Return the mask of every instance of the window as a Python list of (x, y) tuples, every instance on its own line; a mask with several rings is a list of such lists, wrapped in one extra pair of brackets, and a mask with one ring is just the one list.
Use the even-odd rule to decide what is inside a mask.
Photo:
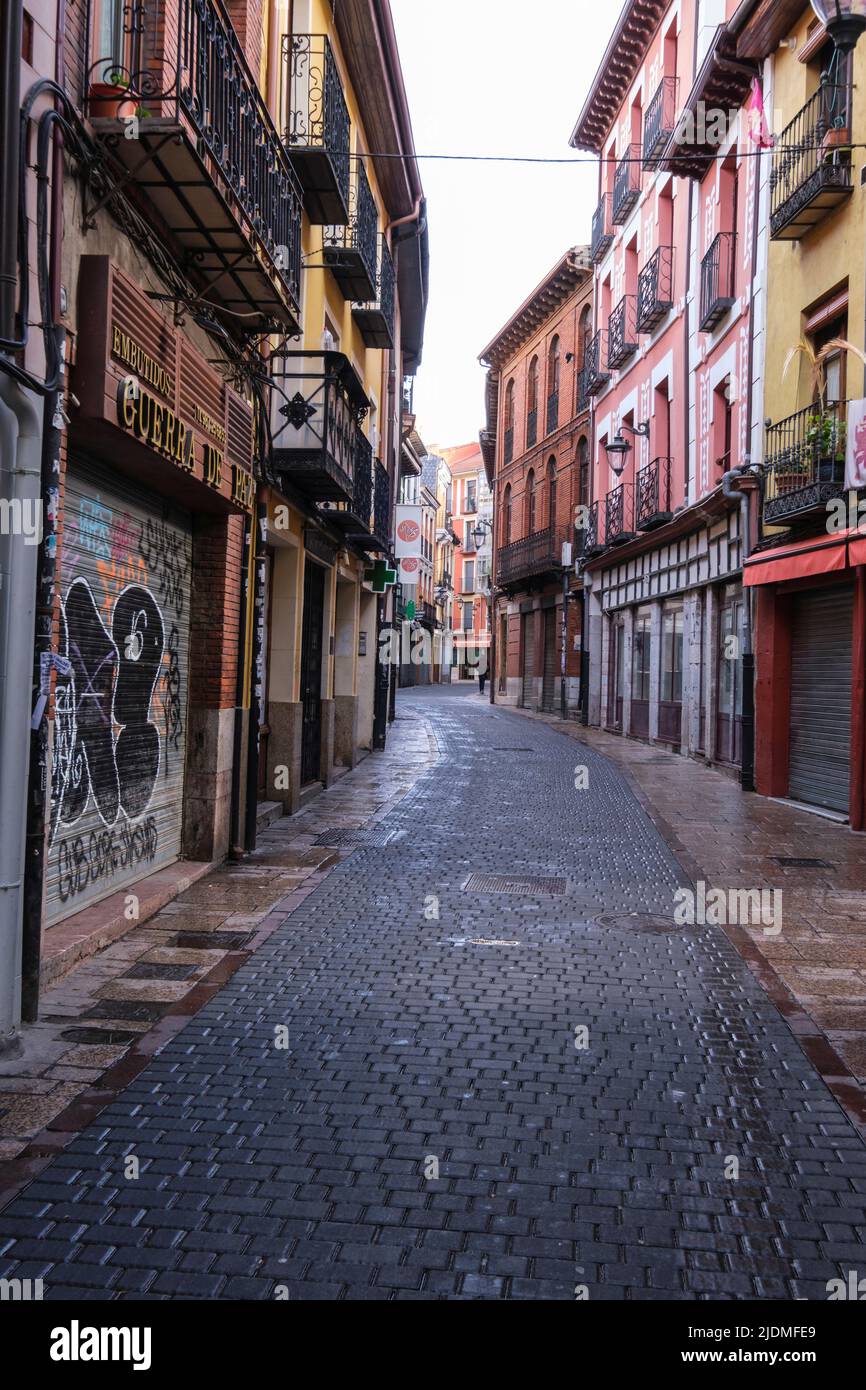
[(465, 483), (464, 510), (465, 513), (475, 513), (477, 509), (477, 481), (474, 479), (467, 479)]
[(462, 548), (464, 552), (474, 552), (476, 548), (473, 528), (467, 520), (463, 525), (463, 533)]
[(92, 82), (116, 85), (118, 79), (136, 67), (133, 51), (136, 36), (126, 30), (127, 0), (94, 0), (92, 23), (92, 56), (95, 66), (91, 76)]
[(468, 603), (464, 605), (462, 612), (462, 625), (464, 632), (472, 632), (474, 625), (474, 603)]
[(507, 384), (505, 396), (505, 426), (506, 430), (513, 429), (514, 421), (514, 384), (512, 379)]
[(554, 336), (549, 349), (548, 366), (548, 396), (550, 397), (558, 393), (560, 384), (560, 340), (558, 336)]
[(464, 560), (463, 567), (463, 593), (470, 593), (475, 591), (475, 560)]
[(512, 534), (512, 493), (511, 486), (509, 483), (505, 488), (503, 504), (503, 517), (502, 540), (503, 545), (507, 545), (510, 543)]
[(592, 334), (592, 318), (591, 307), (587, 303), (581, 312), (579, 323), (578, 338), (578, 366), (581, 371), (585, 366), (586, 353)]
[(527, 406), (528, 412), (531, 413), (537, 409), (538, 397), (538, 357), (534, 356), (531, 361), (528, 375)]
[(551, 529), (556, 527), (557, 499), (557, 478), (555, 457), (551, 457), (547, 466), (548, 506), (548, 525)]
[(526, 491), (526, 535), (534, 534), (536, 527), (536, 498), (535, 475), (534, 470), (530, 469), (527, 476)]
[(631, 694), (634, 701), (648, 702), (650, 697), (650, 616), (640, 616), (636, 619), (633, 633)]
[(682, 697), (683, 647), (682, 610), (666, 610), (663, 616), (662, 660), (661, 681), (661, 700), (668, 703), (681, 703)]
[(590, 476), (589, 445), (586, 437), (581, 437), (578, 443), (577, 452), (578, 476), (578, 504), (589, 506), (590, 498)]

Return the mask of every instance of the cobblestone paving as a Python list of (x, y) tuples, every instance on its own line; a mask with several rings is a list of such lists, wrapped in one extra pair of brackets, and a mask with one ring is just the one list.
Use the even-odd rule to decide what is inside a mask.
[[(44, 1277), (47, 1298), (572, 1299), (582, 1284), (591, 1299), (825, 1299), (827, 1279), (866, 1268), (866, 1148), (735, 951), (716, 928), (645, 930), (672, 913), (672, 892), (683, 875), (613, 764), (541, 725), (494, 709), (462, 686), (408, 692), (399, 700), (399, 718), (431, 721), (442, 757), (376, 828), (395, 832), (384, 846), (359, 848), (342, 862), (121, 1095), (0, 1217), (0, 1276)], [(567, 879), (561, 896), (473, 895), (463, 887), (472, 872)], [(589, 789), (574, 789), (576, 760), (589, 767)], [(124, 1156), (141, 1161), (138, 1180), (124, 1179)], [(289, 1029), (289, 1050), (275, 1046), (281, 1025)], [(574, 1045), (580, 1027), (588, 1028), (588, 1047)]]

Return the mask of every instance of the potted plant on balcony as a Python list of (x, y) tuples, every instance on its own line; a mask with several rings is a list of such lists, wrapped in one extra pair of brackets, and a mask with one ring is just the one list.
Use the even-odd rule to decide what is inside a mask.
[(847, 423), (845, 419), (845, 402), (827, 402), (826, 365), (828, 360), (841, 352), (853, 353), (866, 365), (866, 354), (847, 339), (833, 338), (817, 350), (811, 342), (803, 338), (788, 351), (783, 369), (784, 378), (797, 355), (805, 357), (809, 371), (811, 391), (816, 406), (806, 421), (803, 450), (799, 451), (798, 468), (807, 473), (812, 480), (842, 485), (844, 477), (847, 436)]
[(88, 95), (88, 113), (91, 118), (103, 117), (119, 120), (142, 114), (142, 110), (134, 98), (128, 96), (130, 80), (117, 69), (105, 69), (100, 80), (91, 80)]

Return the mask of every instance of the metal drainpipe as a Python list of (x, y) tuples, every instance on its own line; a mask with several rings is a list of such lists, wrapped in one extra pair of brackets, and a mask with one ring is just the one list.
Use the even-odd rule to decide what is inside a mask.
[[(33, 664), (35, 604), (38, 544), (28, 543), (28, 537), (9, 528), (0, 535), (0, 787), (0, 1033), (0, 1052), (15, 1046), (20, 1019), (23, 879), (29, 755), (30, 683), (27, 675)], [(40, 495), (42, 435), (41, 401), (0, 371), (0, 495), (11, 503), (10, 513), (26, 523), (29, 518), (41, 518)]]
[[(742, 744), (742, 760), (740, 783), (744, 790), (754, 791), (754, 758), (755, 736), (754, 699), (754, 660), (751, 615), (751, 608), (748, 595), (744, 594), (742, 606)], [(744, 464), (725, 473), (721, 480), (723, 494), (726, 498), (739, 501), (741, 516), (742, 558), (744, 567), (750, 555), (751, 525), (750, 493), (733, 487), (734, 480), (756, 475), (751, 464)]]

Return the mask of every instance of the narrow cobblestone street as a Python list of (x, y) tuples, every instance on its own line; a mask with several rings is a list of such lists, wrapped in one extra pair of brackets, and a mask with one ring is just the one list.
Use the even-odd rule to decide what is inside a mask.
[[(130, 1084), (0, 1214), (0, 1276), (44, 1278), (47, 1299), (573, 1299), (580, 1285), (592, 1299), (827, 1299), (826, 1281), (866, 1265), (866, 1147), (787, 1025), (726, 936), (713, 926), (674, 927), (673, 892), (688, 879), (613, 761), (540, 723), (491, 706), (464, 684), (400, 693), (397, 731), (434, 733), (438, 756), (357, 846), (343, 857)], [(527, 896), (489, 882), (473, 887), (470, 875), (531, 876), (545, 881)], [(588, 767), (588, 788), (575, 788), (575, 765)], [(362, 785), (376, 757), (345, 779)], [(315, 807), (320, 825), (327, 825), (327, 795)], [(138, 1178), (124, 1174), (129, 1155), (139, 1159)]]

